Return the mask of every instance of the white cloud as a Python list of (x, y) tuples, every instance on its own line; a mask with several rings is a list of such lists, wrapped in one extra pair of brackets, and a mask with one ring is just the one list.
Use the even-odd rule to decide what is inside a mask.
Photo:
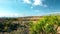
[(51, 14), (60, 14), (60, 12), (51, 12)]
[(5, 11), (1, 12), (0, 13), (0, 17), (24, 17), (24, 14), (18, 13), (8, 12), (10, 11), (6, 12), (7, 11), (3, 12)]
[(27, 4), (31, 4), (32, 5), (31, 9), (33, 6), (37, 6), (40, 5), (38, 6), (49, 7), (45, 4), (43, 4), (43, 0), (31, 0), (34, 2), (32, 2), (29, 0), (23, 0), (23, 2)]
[(23, 17), (24, 15), (25, 14), (17, 13), (16, 12), (14, 13), (8, 10), (0, 9), (0, 17)]
[(54, 15), (60, 15), (60, 12), (48, 12), (50, 13), (45, 13), (45, 15), (51, 15), (49, 14)]
[(16, 13), (0, 13), (0, 17), (22, 17), (23, 15)]
[(30, 0), (23, 0), (24, 3), (31, 4)]
[(33, 6), (34, 5), (42, 5), (42, 0), (34, 0)]

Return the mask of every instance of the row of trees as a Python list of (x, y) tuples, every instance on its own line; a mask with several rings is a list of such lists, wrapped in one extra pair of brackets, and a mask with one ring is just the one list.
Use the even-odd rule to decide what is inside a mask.
[(59, 16), (55, 16), (51, 15), (49, 16), (43, 16), (43, 18), (41, 19), (35, 24), (31, 22), (30, 25), (30, 34), (57, 34), (57, 29), (59, 25), (60, 27), (60, 21)]

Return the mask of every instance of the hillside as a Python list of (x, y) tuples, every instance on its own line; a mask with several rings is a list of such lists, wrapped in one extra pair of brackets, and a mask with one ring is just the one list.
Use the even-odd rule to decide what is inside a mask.
[[(32, 24), (29, 23), (33, 23), (33, 25), (35, 25), (36, 26), (36, 24), (38, 24), (38, 21), (40, 23), (40, 21), (42, 21), (43, 19), (48, 18), (47, 21), (49, 20), (49, 22), (53, 19), (50, 19), (50, 18), (54, 18), (55, 21), (55, 17), (58, 17), (57, 19), (59, 19), (60, 20), (60, 16), (59, 15), (51, 15), (51, 16), (28, 16), (28, 17), (18, 17), (18, 18), (0, 18), (0, 24), (2, 24), (2, 25), (6, 25), (3, 27), (3, 29), (1, 29), (2, 28), (1, 25), (0, 25), (1, 28), (0, 28), (0, 33), (4, 33), (4, 34), (6, 33), (7, 34), (10, 33), (10, 34), (32, 34), (30, 33), (30, 25), (32, 25)], [(57, 32), (60, 33), (59, 31), (60, 31), (60, 26), (58, 27)], [(7, 28), (6, 30), (4, 30), (6, 26)], [(14, 25), (14, 24), (18, 24), (18, 25)], [(9, 32), (9, 28), (11, 31)], [(12, 27), (14, 27), (13, 29)], [(17, 28), (15, 29), (15, 27)], [(3, 32), (2, 30), (4, 30)], [(11, 28), (10, 28), (11, 25)], [(53, 16), (51, 17), (51, 16)], [(50, 19), (50, 20), (49, 19)], [(58, 22), (58, 21), (57, 21)], [(10, 25), (9, 24), (10, 24)], [(42, 25), (43, 26), (43, 25)], [(9, 27), (8, 26), (9, 26)], [(33, 26), (34, 27), (34, 26)], [(38, 27), (38, 26), (37, 26)], [(12, 28), (12, 29), (11, 28)]]

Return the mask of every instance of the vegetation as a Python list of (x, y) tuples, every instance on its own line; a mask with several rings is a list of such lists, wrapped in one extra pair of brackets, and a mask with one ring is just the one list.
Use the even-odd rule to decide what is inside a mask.
[(3, 33), (1, 34), (6, 34), (4, 33), (9, 34), (7, 33), (12, 34), (23, 34), (27, 32), (25, 31), (24, 31), (26, 27), (26, 25), (23, 25), (19, 23), (12, 23), (15, 21), (19, 22), (18, 21), (18, 18), (0, 18), (0, 34)]
[[(57, 30), (60, 25), (60, 16), (56, 15), (51, 15), (47, 16), (43, 16), (40, 20), (35, 23), (31, 22), (31, 19), (28, 24), (26, 21), (25, 23), (21, 23), (20, 22), (20, 21), (18, 19), (19, 18), (1, 18), (0, 21), (0, 34), (2, 32), (4, 34), (6, 32), (10, 34), (57, 34)], [(19, 21), (19, 22), (19, 23), (14, 23), (13, 22), (13, 21), (17, 21), (17, 22)], [(29, 28), (29, 26), (30, 26), (30, 27)]]
[(18, 30), (17, 29), (19, 25), (20, 24), (9, 23), (11, 22), (5, 23), (0, 22), (0, 32), (10, 32), (14, 30)]
[(57, 34), (57, 29), (59, 25), (60, 27), (60, 21), (59, 16), (53, 15), (55, 16), (51, 15), (49, 16), (43, 16), (43, 18), (39, 20), (36, 24), (32, 23), (30, 23), (30, 34)]

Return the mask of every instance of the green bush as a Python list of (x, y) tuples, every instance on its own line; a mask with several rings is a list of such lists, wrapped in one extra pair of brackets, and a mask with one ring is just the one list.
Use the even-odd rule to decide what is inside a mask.
[[(55, 16), (51, 15), (49, 16), (45, 16), (41, 17), (44, 19), (40, 19), (39, 22), (38, 22), (35, 24), (34, 25), (32, 21), (32, 24), (29, 25), (31, 25), (30, 30), (30, 34), (51, 34), (49, 33), (54, 34), (58, 33), (57, 32), (58, 25), (59, 27), (60, 25), (60, 21), (59, 16), (53, 15)], [(56, 27), (55, 28), (55, 26), (56, 26)]]

